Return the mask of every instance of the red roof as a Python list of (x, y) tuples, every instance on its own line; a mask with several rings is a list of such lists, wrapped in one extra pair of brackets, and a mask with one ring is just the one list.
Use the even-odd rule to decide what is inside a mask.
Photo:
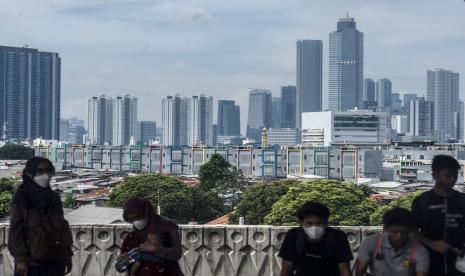
[(207, 225), (227, 225), (229, 224), (229, 220), (231, 213), (227, 213), (227, 214), (207, 223)]
[(96, 189), (93, 189), (87, 193), (84, 194), (77, 197), (76, 200), (79, 201), (90, 201), (104, 199), (108, 199), (111, 189), (109, 188), (100, 188)]

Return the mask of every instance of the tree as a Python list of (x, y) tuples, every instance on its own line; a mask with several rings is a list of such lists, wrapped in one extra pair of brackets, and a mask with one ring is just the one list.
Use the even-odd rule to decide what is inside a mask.
[(395, 207), (399, 207), (404, 208), (411, 210), (411, 206), (414, 199), (424, 192), (425, 191), (418, 191), (410, 193), (409, 193), (402, 196), (394, 200), (390, 203), (388, 205), (384, 205), (380, 207), (372, 214), (370, 219), (372, 225), (382, 225), (382, 217), (385, 212)]
[[(209, 205), (205, 213), (201, 215), (203, 219), (213, 219), (226, 213), (233, 210), (235, 205), (240, 202), (243, 196), (243, 191), (248, 182), (243, 175), (242, 172), (233, 167), (220, 155), (215, 154), (211, 156), (209, 161), (200, 167), (199, 174), (200, 185), (197, 189), (194, 205), (199, 212), (203, 212), (205, 207), (197, 208), (201, 206)], [(207, 198), (207, 202), (203, 201)], [(202, 200), (199, 203), (198, 199)], [(217, 203), (222, 202), (222, 204)]]
[(14, 193), (17, 187), (17, 182), (14, 180), (6, 178), (0, 178), (0, 217), (4, 217), (9, 214), (11, 202)]
[(27, 147), (23, 145), (13, 144), (7, 144), (1, 147), (0, 148), (0, 160), (27, 160), (35, 156), (35, 151), (33, 148)]
[(286, 194), (290, 187), (300, 182), (293, 180), (277, 180), (275, 181), (258, 183), (247, 187), (245, 191), (244, 198), (238, 205), (234, 213), (230, 218), (231, 222), (237, 223), (239, 217), (244, 217), (245, 223), (258, 225), (260, 224), (264, 224), (264, 217), (271, 212), (273, 204)]
[(297, 184), (289, 188), (288, 192), (272, 206), (272, 212), (265, 217), (265, 223), (275, 225), (297, 225), (298, 221), (296, 214), (297, 209), (307, 201), (317, 201), (327, 206), (330, 210), (329, 224), (334, 225), (368, 225), (370, 221), (370, 214), (376, 210), (377, 206), (364, 193), (363, 189), (355, 184), (343, 183), (339, 181), (329, 180), (320, 180), (322, 181), (302, 182)]
[(63, 202), (63, 207), (66, 208), (75, 208), (77, 207), (77, 203), (75, 198), (74, 198), (72, 193), (66, 193), (65, 198)]
[(155, 208), (160, 203), (161, 214), (182, 223), (189, 221), (192, 217), (193, 201), (192, 189), (179, 180), (177, 177), (158, 174), (140, 174), (140, 175), (128, 177), (124, 179), (123, 183), (114, 188), (110, 194), (109, 205), (111, 206), (122, 207), (123, 203), (128, 199), (135, 196), (143, 197), (149, 200)]

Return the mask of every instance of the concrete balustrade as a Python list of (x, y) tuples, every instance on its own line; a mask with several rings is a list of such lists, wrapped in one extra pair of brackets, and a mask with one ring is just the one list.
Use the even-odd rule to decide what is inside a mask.
[[(280, 260), (277, 255), (285, 234), (289, 227), (260, 226), (199, 226), (184, 225), (180, 227), (183, 249), (183, 256), (179, 264), (186, 275), (210, 276), (215, 275), (227, 276), (231, 275), (265, 275), (270, 276), (279, 275), (280, 267)], [(131, 229), (131, 225), (72, 225), (74, 241), (73, 249), (74, 251), (72, 276), (125, 275), (115, 272), (114, 264), (125, 236)], [(13, 267), (14, 261), (7, 248), (8, 225), (0, 223), (0, 275), (13, 276)], [(340, 227), (347, 235), (352, 249), (355, 253), (363, 238), (380, 230), (380, 227)]]

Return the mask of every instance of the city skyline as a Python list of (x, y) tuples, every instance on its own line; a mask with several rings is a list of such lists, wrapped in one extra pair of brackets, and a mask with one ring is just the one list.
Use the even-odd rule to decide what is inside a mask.
[[(393, 92), (411, 91), (426, 97), (425, 73), (427, 69), (444, 68), (457, 72), (464, 72), (465, 63), (459, 57), (465, 31), (461, 27), (464, 3), (454, 1), (426, 1), (371, 3), (364, 1), (340, 1), (336, 3), (326, 4), (322, 1), (317, 6), (305, 3), (275, 1), (266, 5), (259, 1), (252, 3), (241, 1), (218, 5), (211, 2), (170, 3), (163, 1), (155, 3), (141, 0), (140, 5), (125, 1), (104, 1), (98, 3), (63, 1), (52, 6), (45, 3), (9, 3), (9, 10), (1, 10), (0, 15), (12, 24), (0, 27), (4, 35), (1, 44), (12, 46), (30, 45), (41, 50), (58, 52), (64, 61), (62, 71), (62, 118), (74, 116), (85, 119), (85, 112), (80, 106), (85, 105), (87, 97), (98, 94), (116, 94), (127, 93), (145, 99), (139, 106), (141, 119), (161, 121), (161, 98), (178, 92), (187, 95), (203, 92), (214, 97), (215, 101), (220, 99), (233, 100), (241, 107), (241, 126), (244, 133), (247, 116), (247, 97), (249, 89), (255, 87), (268, 89), (277, 97), (281, 86), (295, 85), (295, 42), (300, 39), (321, 39), (323, 43), (323, 109), (327, 109), (327, 81), (328, 33), (334, 29), (334, 22), (348, 11), (350, 16), (355, 18), (358, 26), (365, 34), (365, 54), (364, 77), (376, 79), (388, 76), (393, 83)], [(50, 28), (58, 28), (54, 34), (41, 32), (37, 28)], [(259, 39), (252, 45), (243, 41), (258, 35)], [(236, 17), (244, 18), (244, 24), (232, 20)], [(18, 15), (23, 15), (21, 22), (14, 20)], [(286, 15), (281, 12), (283, 8), (288, 8)], [(441, 12), (447, 12), (447, 17), (440, 16)]]

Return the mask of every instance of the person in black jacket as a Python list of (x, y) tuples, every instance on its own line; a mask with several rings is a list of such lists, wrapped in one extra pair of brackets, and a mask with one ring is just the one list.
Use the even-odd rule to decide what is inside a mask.
[(417, 238), (429, 249), (430, 257), (430, 266), (429, 275), (438, 276), (450, 276), (455, 275), (455, 263), (458, 255), (462, 255), (465, 243), (465, 199), (464, 194), (453, 189), (456, 182), (460, 165), (454, 158), (446, 155), (438, 155), (433, 158), (432, 167), (432, 173), (435, 180), (435, 185), (433, 189), (418, 196), (412, 203), (412, 212), (415, 223), (418, 229)]
[[(47, 159), (40, 157), (34, 157), (27, 161), (22, 175), (23, 181), (14, 196), (12, 202), (12, 206), (10, 214), (10, 224), (8, 244), (8, 248), (15, 261), (15, 275), (28, 276), (61, 276), (70, 272), (72, 267), (71, 257), (67, 258), (62, 262), (58, 263), (42, 262), (37, 262), (31, 257), (27, 234), (28, 229), (39, 224), (40, 219), (44, 212), (48, 215), (64, 217), (61, 200), (59, 194), (53, 191), (50, 186), (50, 179), (55, 173), (55, 169), (52, 163)], [(72, 256), (71, 249), (69, 256)]]

